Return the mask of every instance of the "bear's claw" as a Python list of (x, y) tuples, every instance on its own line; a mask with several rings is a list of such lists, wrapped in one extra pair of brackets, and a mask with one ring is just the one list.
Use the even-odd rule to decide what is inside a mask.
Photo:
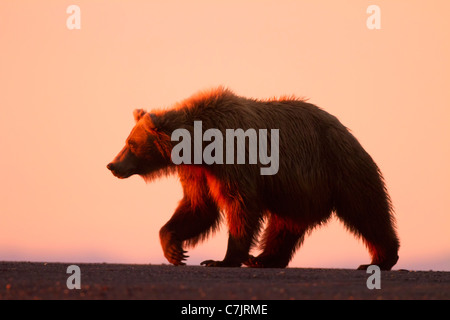
[(240, 263), (225, 261), (206, 260), (200, 263), (200, 264), (205, 266), (208, 267), (240, 267), (241, 265), (241, 263)]
[(183, 250), (181, 241), (176, 238), (172, 233), (167, 237), (162, 238), (162, 244), (164, 255), (169, 262), (177, 266), (181, 266), (187, 264), (184, 262), (189, 256), (186, 255), (187, 251)]
[(190, 256), (188, 256), (184, 254), (188, 252), (180, 249), (182, 248), (175, 248), (174, 246), (170, 246), (165, 253), (164, 253), (169, 262), (173, 264), (178, 266), (180, 265), (184, 265), (187, 263), (183, 262)]
[(257, 258), (252, 255), (249, 255), (249, 257), (243, 264), (249, 267), (253, 268), (262, 267), (261, 263), (259, 262)]
[(285, 268), (288, 264), (289, 260), (281, 259), (277, 257), (262, 255), (255, 257), (253, 255), (249, 255), (248, 259), (242, 264), (246, 265), (247, 267), (256, 268)]

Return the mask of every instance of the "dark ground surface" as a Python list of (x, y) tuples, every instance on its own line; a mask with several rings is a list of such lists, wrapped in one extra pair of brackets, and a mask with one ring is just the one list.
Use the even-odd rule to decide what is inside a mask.
[(450, 299), (450, 272), (418, 271), (381, 271), (381, 289), (369, 290), (366, 285), (369, 275), (364, 271), (344, 269), (308, 269), (298, 268), (276, 269), (228, 268), (209, 268), (197, 266), (176, 267), (167, 265), (82, 264), (77, 264), (81, 270), (81, 290), (69, 290), (66, 285), (67, 278), (71, 275), (66, 273), (69, 263), (0, 262), (0, 299), (184, 299), (219, 299), (223, 300), (286, 299)]

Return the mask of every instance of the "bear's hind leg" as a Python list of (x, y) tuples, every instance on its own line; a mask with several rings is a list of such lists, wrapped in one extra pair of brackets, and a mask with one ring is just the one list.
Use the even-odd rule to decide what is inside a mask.
[[(371, 265), (377, 265), (382, 270), (390, 270), (398, 262), (398, 257), (399, 241), (395, 231), (393, 218), (389, 204), (383, 197), (377, 202), (371, 201), (366, 202), (370, 205), (364, 206), (359, 203), (354, 204), (358, 196), (353, 196), (348, 202), (338, 204), (336, 208), (337, 215), (344, 223), (346, 227), (356, 235), (362, 238), (372, 258)], [(365, 270), (369, 265), (358, 266), (358, 270)]]

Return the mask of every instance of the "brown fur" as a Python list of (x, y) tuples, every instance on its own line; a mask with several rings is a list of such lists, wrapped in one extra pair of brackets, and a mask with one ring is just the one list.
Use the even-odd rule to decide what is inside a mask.
[[(216, 230), (223, 214), (229, 228), (228, 248), (223, 262), (208, 260), (201, 263), (210, 266), (240, 266), (244, 264), (253, 267), (286, 267), (308, 231), (326, 222), (334, 212), (350, 231), (363, 239), (372, 257), (372, 263), (388, 271), (397, 262), (399, 243), (395, 230), (392, 206), (380, 171), (372, 159), (350, 132), (333, 116), (311, 104), (293, 97), (260, 101), (237, 96), (228, 90), (220, 88), (198, 94), (177, 104), (170, 111), (157, 111), (149, 113), (135, 109), (136, 124), (127, 140), (127, 144), (108, 168), (119, 178), (125, 178), (137, 173), (149, 181), (161, 175), (177, 173), (182, 184), (184, 195), (171, 219), (161, 228), (160, 237), (163, 250), (168, 261), (176, 265), (183, 265), (186, 257), (183, 245), (195, 245)], [(171, 161), (171, 149), (177, 142), (172, 142), (170, 136), (175, 129), (184, 128), (193, 134), (194, 120), (201, 120), (204, 131), (210, 128), (217, 128), (225, 135), (225, 129), (279, 129), (279, 172), (274, 175), (260, 175), (259, 165), (252, 164), (174, 165)], [(262, 252), (258, 257), (249, 256), (249, 251), (257, 239), (263, 218), (269, 219), (261, 241)]]

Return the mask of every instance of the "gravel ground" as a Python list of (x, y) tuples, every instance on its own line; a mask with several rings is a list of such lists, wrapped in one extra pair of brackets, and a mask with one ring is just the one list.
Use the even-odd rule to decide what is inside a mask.
[(0, 262), (0, 299), (161, 299), (190, 300), (203, 299), (238, 300), (341, 299), (450, 299), (450, 272), (420, 271), (409, 271), (405, 270), (381, 272), (381, 289), (368, 290), (366, 282), (371, 275), (363, 271), (344, 269), (314, 269), (298, 268), (276, 269), (228, 268), (209, 268), (197, 266), (176, 267), (168, 265), (83, 264), (77, 264), (81, 271), (81, 290), (68, 290), (66, 283), (71, 274), (67, 274), (68, 263)]

